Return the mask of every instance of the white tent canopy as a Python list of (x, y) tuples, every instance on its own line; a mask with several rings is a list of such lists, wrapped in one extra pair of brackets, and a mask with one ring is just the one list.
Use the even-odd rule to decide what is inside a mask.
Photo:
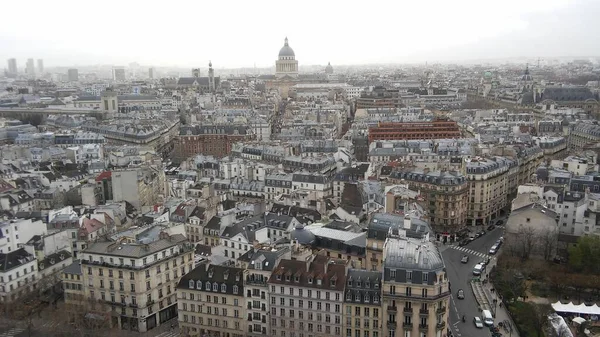
[(595, 304), (591, 306), (587, 306), (584, 304), (576, 305), (571, 302), (567, 304), (564, 304), (560, 302), (552, 303), (552, 307), (556, 312), (571, 313), (591, 315), (600, 315), (600, 307)]

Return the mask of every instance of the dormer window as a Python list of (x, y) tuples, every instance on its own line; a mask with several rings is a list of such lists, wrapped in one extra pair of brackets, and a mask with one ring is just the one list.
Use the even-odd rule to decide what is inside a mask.
[(347, 301), (351, 301), (352, 297), (350, 292), (348, 292), (347, 295), (346, 299)]
[(286, 275), (285, 279), (286, 281), (290, 281), (290, 276), (288, 275)]
[(190, 289), (194, 289), (195, 285), (195, 284), (194, 280), (190, 280), (189, 283), (189, 287)]
[(379, 289), (379, 284), (377, 283), (375, 283), (374, 287), (375, 289)]
[(336, 280), (330, 280), (330, 285), (331, 287), (335, 287), (336, 285)]
[(205, 289), (206, 291), (210, 291), (211, 289), (211, 283), (207, 281), (205, 285), (206, 285)]
[(313, 278), (311, 277), (308, 278), (308, 283), (311, 284), (313, 284)]
[(217, 292), (218, 290), (218, 285), (219, 284), (215, 283), (213, 285), (213, 291)]
[(370, 298), (368, 294), (365, 294), (364, 301), (368, 303), (370, 300)]
[(295, 276), (294, 280), (297, 284), (300, 280), (299, 276)]
[(370, 288), (370, 281), (366, 281), (365, 284), (366, 288)]
[(197, 290), (201, 290), (202, 288), (202, 281), (197, 281), (196, 284), (196, 288)]
[(211, 268), (208, 272), (208, 277), (211, 278), (213, 277), (213, 269)]
[(240, 275), (239, 271), (236, 275), (236, 281), (239, 281), (240, 279)]
[(229, 272), (227, 271), (225, 271), (223, 275), (225, 281), (226, 279), (227, 281), (228, 277)]
[(227, 288), (226, 284), (222, 284), (221, 287), (221, 292), (225, 293)]
[(375, 297), (374, 295), (373, 302), (374, 303), (376, 304), (379, 303), (379, 298), (377, 295)]
[(360, 293), (356, 293), (355, 296), (355, 301), (359, 302), (360, 300)]
[(235, 285), (233, 287), (233, 294), (238, 294), (238, 287), (239, 286)]
[(351, 287), (352, 287), (353, 283), (352, 280), (348, 280), (348, 286)]
[(358, 280), (357, 283), (357, 287), (361, 287), (362, 284), (360, 280)]
[(322, 284), (322, 280), (321, 279), (317, 279), (317, 285), (321, 285)]
[(277, 274), (279, 275), (276, 276), (277, 280), (281, 280), (281, 275)]

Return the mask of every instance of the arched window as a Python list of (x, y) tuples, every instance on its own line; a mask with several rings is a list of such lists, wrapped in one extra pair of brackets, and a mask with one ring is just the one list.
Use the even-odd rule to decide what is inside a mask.
[(203, 289), (202, 288), (202, 281), (197, 281), (196, 284), (196, 288), (199, 290)]
[(217, 292), (218, 290), (218, 285), (219, 284), (215, 283), (213, 285), (213, 291)]
[(227, 288), (226, 284), (222, 284), (221, 287), (221, 292), (225, 293)]
[(189, 287), (190, 289), (194, 289), (195, 284), (194, 280), (190, 280), (189, 283)]
[(206, 291), (210, 291), (211, 289), (211, 283), (207, 281), (206, 283), (206, 287), (205, 289)]
[(233, 294), (237, 294), (238, 292), (238, 287), (239, 286), (235, 285), (233, 287)]

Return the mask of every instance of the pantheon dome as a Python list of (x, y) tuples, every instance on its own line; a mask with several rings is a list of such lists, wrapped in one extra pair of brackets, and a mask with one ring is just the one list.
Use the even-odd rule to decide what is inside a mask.
[(290, 59), (291, 57), (292, 61), (295, 57), (295, 54), (293, 50), (289, 45), (287, 37), (286, 36), (284, 46), (281, 48), (278, 55), (280, 60), (286, 59)]
[(276, 63), (276, 73), (275, 75), (277, 79), (296, 79), (298, 76), (298, 62), (295, 58), (295, 54), (293, 50), (289, 45), (287, 36), (285, 39), (284, 46), (280, 49)]

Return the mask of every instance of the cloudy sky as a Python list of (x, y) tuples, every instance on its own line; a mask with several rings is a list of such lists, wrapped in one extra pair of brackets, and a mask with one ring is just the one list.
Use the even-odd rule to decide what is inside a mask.
[(18, 58), (19, 67), (23, 67), (27, 58), (43, 58), (47, 67), (101, 64), (126, 65), (132, 62), (156, 66), (205, 66), (211, 59), (216, 67), (272, 66), (287, 35), (300, 64), (353, 64), (452, 61), (493, 58), (524, 57), (600, 56), (600, 0), (426, 0), (318, 1), (314, 0), (294, 1), (259, 0), (199, 1), (172, 0), (168, 1), (108, 0), (94, 2), (63, 0), (4, 1), (0, 6), (4, 15), (0, 27), (0, 59)]

